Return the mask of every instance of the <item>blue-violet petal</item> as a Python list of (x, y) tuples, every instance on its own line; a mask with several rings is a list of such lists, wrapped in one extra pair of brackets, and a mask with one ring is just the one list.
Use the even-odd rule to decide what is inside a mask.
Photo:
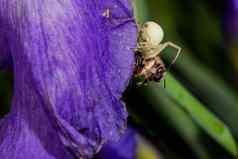
[(137, 138), (137, 134), (134, 129), (130, 128), (129, 127), (126, 131), (125, 135), (124, 133), (123, 135), (118, 142), (110, 142), (104, 145), (100, 152), (96, 155), (95, 159), (136, 159), (137, 148), (138, 144)]
[(6, 159), (72, 159), (76, 157), (89, 158), (97, 152), (106, 141), (119, 139), (125, 128), (127, 115), (125, 108), (120, 101), (121, 94), (125, 89), (132, 74), (134, 58), (132, 49), (136, 47), (136, 26), (133, 16), (133, 12), (129, 0), (0, 0), (0, 38), (0, 66), (11, 65), (14, 73), (14, 94), (10, 113), (5, 116), (0, 122), (0, 157)]

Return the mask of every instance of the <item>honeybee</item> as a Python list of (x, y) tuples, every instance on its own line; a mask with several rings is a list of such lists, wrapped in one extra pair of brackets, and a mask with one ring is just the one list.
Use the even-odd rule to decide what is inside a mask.
[(148, 81), (152, 81), (159, 82), (165, 78), (166, 70), (167, 70), (160, 56), (161, 51), (165, 49), (166, 47), (170, 46), (176, 49), (177, 49), (177, 51), (176, 55), (171, 64), (175, 62), (179, 55), (181, 51), (181, 48), (175, 44), (169, 41), (164, 43), (161, 43), (163, 39), (164, 35), (164, 33), (160, 25), (152, 21), (147, 21), (149, 22), (146, 22), (139, 28), (137, 42), (137, 47), (135, 50), (135, 69), (134, 73), (135, 77), (139, 76), (144, 78), (144, 81), (140, 84), (144, 84), (148, 82)]

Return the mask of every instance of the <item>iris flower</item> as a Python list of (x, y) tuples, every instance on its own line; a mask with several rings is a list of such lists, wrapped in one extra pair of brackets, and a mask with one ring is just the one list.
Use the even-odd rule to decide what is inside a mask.
[(95, 158), (96, 159), (136, 159), (137, 149), (138, 143), (137, 138), (137, 134), (134, 129), (128, 128), (118, 142), (112, 142), (105, 144), (101, 150), (97, 155)]
[(136, 48), (136, 25), (133, 16), (132, 6), (128, 0), (0, 0), (0, 68), (12, 68), (14, 75), (14, 92), (10, 111), (0, 122), (0, 159), (61, 159), (90, 158), (97, 153), (105, 142), (119, 139), (126, 126), (127, 113), (119, 98), (126, 87), (133, 71), (134, 58), (132, 48)]
[(118, 142), (110, 142), (104, 145), (100, 152), (98, 153), (94, 159), (158, 159), (162, 158), (158, 150), (145, 138), (134, 129), (130, 127), (126, 129), (126, 131), (122, 136)]
[(224, 19), (224, 26), (225, 32), (227, 37), (226, 37), (229, 41), (229, 42), (234, 40), (237, 41), (238, 39), (238, 35), (237, 37), (238, 31), (238, 0), (228, 0), (227, 3), (226, 11)]
[[(225, 41), (225, 46), (227, 49), (229, 53), (229, 56), (230, 60), (234, 66), (235, 71), (237, 72), (238, 70), (238, 31), (238, 0), (229, 0), (225, 3), (227, 3), (226, 8), (224, 14), (223, 25)], [(232, 77), (238, 79), (237, 74), (238, 73), (234, 73), (234, 76), (236, 76), (236, 77)]]

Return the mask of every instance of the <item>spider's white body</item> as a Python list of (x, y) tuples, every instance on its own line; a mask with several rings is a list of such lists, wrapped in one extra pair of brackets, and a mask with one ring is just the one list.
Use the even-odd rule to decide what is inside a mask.
[(166, 72), (166, 68), (164, 64), (159, 55), (161, 51), (165, 49), (167, 46), (171, 46), (178, 50), (176, 56), (173, 60), (172, 62), (173, 64), (179, 55), (181, 50), (181, 48), (171, 42), (160, 43), (163, 41), (164, 33), (162, 29), (159, 24), (158, 24), (154, 22), (150, 21), (145, 23), (140, 27), (138, 34), (137, 45), (136, 51), (135, 49), (136, 57), (136, 67), (134, 73), (135, 76), (140, 76), (144, 77), (145, 81), (141, 84), (148, 82), (146, 81), (152, 81), (159, 82), (163, 79), (164, 79)]
[(181, 48), (171, 42), (169, 42), (161, 43), (164, 37), (164, 33), (160, 25), (152, 21), (147, 21), (149, 22), (145, 22), (140, 28), (138, 33), (137, 46), (137, 51), (143, 54), (144, 58), (149, 58), (157, 56), (160, 52), (166, 48), (166, 47), (171, 46), (177, 49), (177, 54), (175, 58), (176, 59), (179, 54), (181, 50)]

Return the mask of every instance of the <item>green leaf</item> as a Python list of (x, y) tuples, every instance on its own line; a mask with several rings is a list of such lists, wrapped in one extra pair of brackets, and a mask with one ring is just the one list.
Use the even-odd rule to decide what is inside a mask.
[[(216, 74), (207, 68), (189, 55), (190, 51), (186, 49), (183, 49), (181, 56), (176, 62), (175, 66), (182, 76), (183, 79), (186, 79), (187, 83), (192, 86), (194, 93), (198, 93), (199, 97), (207, 103), (207, 107), (211, 108), (214, 112), (222, 118), (225, 123), (227, 123), (234, 134), (235, 137), (238, 138), (238, 127), (237, 123), (238, 117), (238, 108), (237, 106), (238, 100), (236, 92), (232, 89)], [(162, 54), (165, 55), (167, 54)]]
[[(181, 56), (176, 62), (175, 66), (184, 80), (186, 80), (185, 85), (190, 85), (193, 89), (193, 93), (198, 96), (202, 101), (206, 101), (207, 105), (206, 106), (210, 108), (229, 125), (229, 128), (233, 131), (235, 136), (238, 137), (238, 128), (237, 124), (238, 114), (238, 108), (237, 106), (238, 100), (236, 92), (228, 87), (226, 83), (215, 74), (209, 70), (203, 65), (190, 56), (193, 52), (187, 48), (183, 40), (181, 40), (177, 33), (177, 23), (183, 14), (179, 14), (182, 11), (174, 10), (179, 8), (177, 4), (173, 5), (168, 1), (165, 0), (157, 2), (150, 0), (146, 3), (154, 4), (149, 7), (145, 5), (144, 8), (148, 11), (142, 19), (152, 19), (160, 22), (165, 30), (168, 39), (180, 45), (183, 49)], [(203, 129), (228, 151), (235, 156), (237, 156), (237, 147), (234, 139), (230, 131), (226, 125), (213, 114), (199, 101), (178, 82), (170, 75), (166, 79), (168, 84), (166, 89), (167, 95), (185, 111), (200, 125)], [(159, 111), (166, 112), (169, 114), (173, 110), (164, 111), (167, 110), (160, 105), (158, 106)], [(153, 88), (155, 85), (149, 89), (153, 89), (155, 93), (164, 92), (163, 88), (159, 91), (155, 91), (154, 89), (158, 89), (158, 87)], [(209, 41), (217, 40), (217, 36), (212, 35), (211, 39)], [(175, 116), (172, 123), (176, 123), (179, 117)], [(150, 99), (151, 102), (162, 103), (155, 99)], [(209, 52), (204, 52), (204, 55), (211, 54), (213, 50)], [(198, 47), (204, 47), (207, 49), (208, 46), (202, 45), (198, 45)], [(144, 0), (135, 0), (136, 2), (140, 3)], [(173, 117), (170, 114), (167, 119)], [(216, 26), (212, 26), (213, 31)], [(209, 24), (215, 24), (209, 21)], [(178, 126), (174, 125), (177, 130)], [(184, 130), (180, 127), (181, 132)], [(158, 98), (157, 94), (154, 98)], [(191, 138), (196, 138), (195, 135)], [(169, 54), (162, 54), (166, 56)], [(182, 120), (179, 121), (183, 124)], [(140, 13), (140, 10), (136, 11)], [(164, 98), (159, 98), (160, 100)], [(180, 3), (175, 1), (173, 2)], [(188, 135), (189, 131), (187, 131)]]
[(237, 146), (235, 141), (228, 127), (212, 113), (198, 100), (194, 97), (170, 74), (169, 73), (166, 77), (167, 84), (166, 88), (168, 95), (172, 97), (172, 99), (176, 101), (199, 125), (220, 144), (228, 151), (234, 156), (237, 156)]
[(205, 146), (200, 142), (201, 137), (200, 139), (201, 130), (197, 125), (197, 124), (192, 121), (190, 116), (180, 107), (179, 107), (177, 103), (172, 100), (171, 99), (163, 88), (163, 87), (157, 84), (151, 84), (147, 87), (146, 87), (140, 91), (148, 101), (154, 108), (156, 112), (165, 118), (172, 127), (176, 129), (177, 132), (184, 140), (193, 150), (197, 155), (199, 158), (204, 159), (210, 159), (211, 157), (209, 153), (207, 151)]

